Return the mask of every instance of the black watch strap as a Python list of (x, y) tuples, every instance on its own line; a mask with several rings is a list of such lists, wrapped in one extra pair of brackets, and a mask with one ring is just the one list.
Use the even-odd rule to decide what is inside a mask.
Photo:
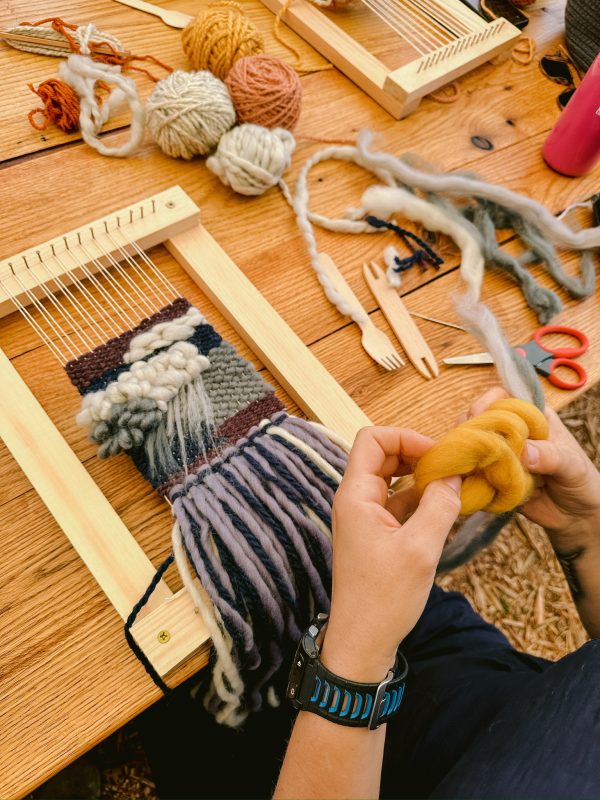
[(345, 726), (375, 728), (391, 719), (398, 711), (403, 697), (408, 666), (402, 654), (398, 652), (398, 657), (394, 668), (381, 683), (362, 683), (352, 682), (338, 676), (326, 669), (317, 658), (306, 662), (304, 673), (294, 705), (298, 708), (308, 711)]

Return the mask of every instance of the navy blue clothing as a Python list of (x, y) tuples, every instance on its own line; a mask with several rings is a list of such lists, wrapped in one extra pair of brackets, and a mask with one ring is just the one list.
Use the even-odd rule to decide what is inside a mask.
[[(477, 615), (463, 596), (434, 586), (420, 621), (401, 646), (409, 664), (407, 686), (399, 715), (388, 726), (380, 795), (385, 798), (474, 798), (522, 800), (600, 800), (600, 639), (589, 643), (577, 652), (555, 663), (516, 651), (500, 631)], [(293, 720), (292, 711), (284, 700), (280, 708), (253, 714), (240, 732), (220, 727), (190, 696), (185, 685), (143, 715), (144, 742), (161, 798), (264, 798), (272, 794)]]

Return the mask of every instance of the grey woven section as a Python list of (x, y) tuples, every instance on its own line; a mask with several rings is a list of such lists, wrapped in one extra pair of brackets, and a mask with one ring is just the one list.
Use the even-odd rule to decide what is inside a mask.
[(567, 0), (565, 12), (565, 30), (567, 46), (572, 57), (584, 71), (588, 70), (596, 56), (600, 51), (600, 0)]
[(203, 383), (214, 412), (214, 423), (216, 428), (254, 401), (273, 391), (272, 387), (262, 379), (253, 366), (239, 355), (231, 344), (223, 340), (217, 347), (211, 349), (207, 355), (210, 362), (210, 367), (202, 373)]

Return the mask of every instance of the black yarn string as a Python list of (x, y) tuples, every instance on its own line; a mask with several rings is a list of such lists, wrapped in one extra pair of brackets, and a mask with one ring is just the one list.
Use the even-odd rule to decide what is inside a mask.
[[(406, 270), (417, 263), (421, 264), (425, 261), (431, 264), (435, 269), (439, 269), (443, 263), (443, 259), (420, 237), (409, 230), (403, 228), (391, 222), (369, 215), (364, 219), (370, 226), (379, 229), (387, 229), (392, 231), (397, 234), (406, 247), (411, 251), (412, 255), (402, 259), (395, 257), (394, 261), (397, 266), (393, 268), (395, 272), (401, 272)], [(412, 242), (416, 243), (420, 249), (415, 249)]]
[(135, 640), (131, 632), (131, 629), (141, 609), (146, 605), (164, 574), (169, 567), (174, 561), (174, 554), (171, 553), (159, 567), (156, 572), (151, 582), (139, 601), (135, 604), (124, 625), (124, 632), (125, 638), (129, 646), (153, 681), (165, 695), (171, 690), (162, 679)]

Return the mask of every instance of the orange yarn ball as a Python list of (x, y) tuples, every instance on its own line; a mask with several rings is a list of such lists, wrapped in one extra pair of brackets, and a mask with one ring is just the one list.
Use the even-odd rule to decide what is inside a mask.
[[(80, 103), (78, 95), (71, 86), (58, 79), (50, 79), (43, 82), (35, 89), (33, 85), (29, 84), (31, 91), (38, 95), (43, 103), (44, 108), (36, 108), (29, 113), (28, 118), (34, 128), (41, 131), (45, 130), (52, 122), (59, 128), (68, 133), (77, 130), (79, 126)], [(44, 117), (44, 122), (40, 124), (35, 119), (35, 115), (39, 113)]]
[(242, 57), (263, 53), (264, 47), (262, 36), (250, 20), (243, 14), (240, 6), (236, 3), (223, 2), (214, 4), (215, 8), (211, 8), (189, 23), (182, 33), (182, 44), (187, 57), (195, 70), (208, 70), (221, 79), (225, 79), (235, 62)]
[(231, 96), (239, 121), (256, 124), (268, 128), (275, 128), (279, 127), (291, 130), (297, 122), (300, 114), (302, 92), (300, 79), (295, 71), (286, 63), (276, 57), (265, 55), (255, 55), (239, 59), (232, 68), (225, 81)]

